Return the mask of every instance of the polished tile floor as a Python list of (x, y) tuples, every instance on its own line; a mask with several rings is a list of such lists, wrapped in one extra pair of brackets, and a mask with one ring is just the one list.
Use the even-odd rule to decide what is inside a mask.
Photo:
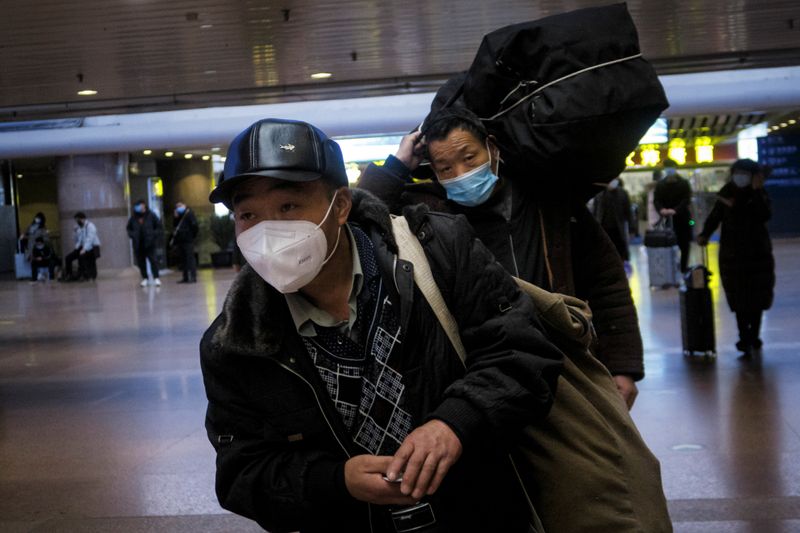
[[(207, 270), (196, 285), (178, 285), (174, 276), (165, 278), (162, 288), (140, 288), (135, 274), (104, 274), (96, 283), (78, 284), (0, 282), (0, 532), (246, 532), (259, 530), (253, 523), (220, 510), (213, 493), (214, 458), (202, 427), (205, 403), (196, 350), (201, 334), (220, 309), (233, 272)], [(715, 301), (719, 356), (716, 360), (688, 359), (681, 354), (677, 290), (652, 291), (647, 288), (646, 259), (641, 248), (633, 247), (634, 274), (631, 280), (645, 339), (647, 375), (633, 413), (643, 435), (662, 463), (665, 488), (677, 532), (800, 532), (800, 380), (800, 240), (780, 240), (776, 242), (778, 281), (776, 304), (764, 319), (764, 356), (749, 362), (738, 360), (734, 349), (735, 323), (717, 286)], [(715, 268), (716, 248), (711, 248), (711, 264)]]

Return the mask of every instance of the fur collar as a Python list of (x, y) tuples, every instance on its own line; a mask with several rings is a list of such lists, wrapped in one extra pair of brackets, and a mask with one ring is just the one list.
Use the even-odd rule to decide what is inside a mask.
[[(235, 279), (229, 291), (222, 311), (212, 327), (211, 343), (225, 352), (233, 352), (245, 355), (275, 355), (282, 347), (285, 331), (294, 331), (294, 326), (289, 315), (284, 296), (267, 284), (250, 266), (246, 265)], [(385, 241), (390, 251), (396, 252), (396, 245), (391, 230), (391, 222), (388, 209), (385, 204), (368, 192), (353, 188), (353, 207), (348, 221), (358, 224), (370, 235), (376, 230)]]

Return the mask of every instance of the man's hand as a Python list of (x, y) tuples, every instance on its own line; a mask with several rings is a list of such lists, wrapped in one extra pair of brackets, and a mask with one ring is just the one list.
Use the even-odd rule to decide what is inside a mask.
[(667, 208), (662, 208), (659, 213), (663, 216), (672, 216), (676, 214), (676, 210)]
[(696, 241), (698, 245), (702, 246), (706, 246), (708, 243), (708, 238), (705, 236), (701, 234), (696, 237)]
[(419, 165), (422, 159), (422, 153), (421, 132), (415, 131), (406, 135), (402, 139), (395, 157), (399, 160), (411, 171), (415, 170)]
[(458, 460), (462, 452), (462, 446), (457, 436), (447, 424), (439, 420), (432, 420), (416, 429), (408, 435), (395, 454), (387, 470), (387, 478), (395, 480), (402, 474), (401, 492), (405, 495), (410, 495), (415, 502), (424, 496), (434, 494), (452, 465)]
[(624, 375), (615, 375), (613, 378), (619, 392), (626, 404), (629, 410), (632, 408), (638, 394), (638, 389), (634, 381), (630, 376)]
[(345, 463), (345, 483), (348, 490), (355, 499), (365, 502), (382, 505), (410, 505), (416, 503), (414, 499), (401, 493), (399, 483), (388, 482), (383, 478), (393, 458), (389, 456), (358, 455), (351, 458)]
[(86, 250), (82, 248), (81, 247), (79, 254), (80, 255), (84, 255), (86, 252)]

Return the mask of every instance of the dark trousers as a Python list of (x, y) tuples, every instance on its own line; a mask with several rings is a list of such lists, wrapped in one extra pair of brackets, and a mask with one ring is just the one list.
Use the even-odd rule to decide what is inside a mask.
[(178, 247), (183, 275), (183, 280), (188, 281), (190, 280), (195, 281), (197, 277), (195, 256), (194, 251), (194, 243), (189, 242), (187, 243), (177, 243), (176, 246)]
[(96, 279), (97, 275), (96, 259), (92, 250), (82, 254), (77, 248), (65, 256), (64, 279), (70, 279), (73, 277), (72, 268), (73, 261), (78, 260), (78, 269), (76, 277), (86, 279)]
[(739, 331), (740, 342), (744, 345), (754, 347), (760, 346), (760, 330), (763, 311), (751, 311), (749, 312), (736, 312), (736, 318)]
[(72, 267), (73, 261), (78, 260), (78, 270), (77, 277), (84, 275), (82, 267), (82, 262), (79, 250), (75, 249), (65, 256), (64, 261), (64, 270), (63, 279), (71, 279), (73, 275)]
[(156, 249), (154, 245), (153, 247), (147, 247), (149, 248), (140, 247), (136, 254), (138, 266), (142, 277), (142, 279), (147, 279), (147, 260), (149, 260), (152, 273), (154, 279), (159, 278), (158, 266), (156, 256)]
[(37, 259), (33, 258), (31, 262), (31, 274), (32, 272), (31, 280), (36, 281), (38, 276), (38, 272), (40, 268), (48, 268), (50, 280), (54, 278), (55, 263), (51, 258), (45, 259)]
[(693, 239), (693, 235), (692, 228), (689, 223), (689, 218), (686, 219), (675, 217), (674, 222), (674, 230), (676, 234), (677, 243), (681, 253), (680, 262), (681, 271), (685, 273), (688, 271), (688, 264), (690, 252), (690, 244)]

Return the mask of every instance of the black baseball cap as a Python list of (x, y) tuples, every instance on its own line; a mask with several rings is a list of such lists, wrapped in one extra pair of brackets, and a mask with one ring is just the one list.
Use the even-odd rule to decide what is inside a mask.
[(230, 207), (231, 194), (236, 184), (244, 178), (254, 176), (262, 176), (297, 182), (307, 182), (325, 178), (337, 186), (348, 186), (349, 182), (346, 173), (340, 147), (336, 142), (328, 138), (321, 130), (306, 122), (280, 119), (263, 119), (253, 124), (238, 135), (229, 146), (223, 171), (216, 187), (210, 194), (209, 199), (212, 203), (224, 203)]

